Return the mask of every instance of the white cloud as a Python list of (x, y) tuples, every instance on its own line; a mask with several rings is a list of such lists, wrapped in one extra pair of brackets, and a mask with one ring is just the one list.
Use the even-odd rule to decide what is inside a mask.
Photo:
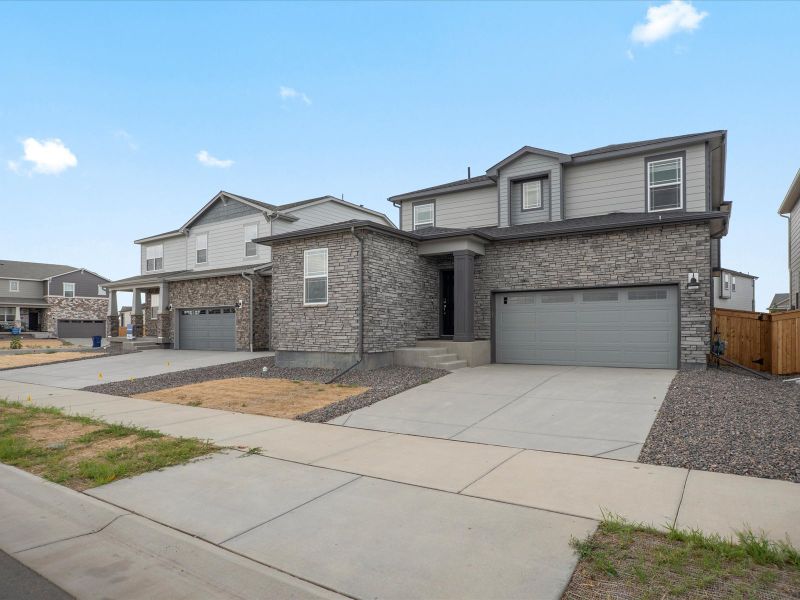
[(199, 162), (205, 166), (209, 167), (224, 168), (230, 168), (234, 163), (234, 161), (229, 159), (219, 159), (212, 156), (204, 149), (196, 154), (196, 157)]
[(646, 45), (665, 39), (677, 33), (694, 31), (699, 28), (701, 21), (708, 16), (708, 12), (700, 12), (690, 3), (683, 0), (671, 0), (670, 2), (657, 6), (648, 7), (645, 23), (639, 23), (634, 26), (630, 34), (632, 41)]
[(306, 94), (295, 89), (291, 87), (281, 86), (279, 88), (279, 96), (283, 99), (298, 100), (302, 102), (307, 105), (311, 105), (312, 101)]
[(41, 140), (33, 138), (28, 138), (22, 141), (24, 154), (19, 160), (12, 160), (7, 162), (8, 169), (16, 173), (22, 173), (22, 160), (33, 164), (32, 168), (27, 174), (37, 173), (44, 174), (57, 174), (69, 168), (77, 166), (77, 158), (64, 144), (61, 140), (57, 138)]
[(118, 129), (113, 132), (114, 137), (123, 141), (127, 145), (129, 149), (133, 151), (138, 151), (139, 147), (138, 143), (134, 140), (133, 136), (124, 129)]

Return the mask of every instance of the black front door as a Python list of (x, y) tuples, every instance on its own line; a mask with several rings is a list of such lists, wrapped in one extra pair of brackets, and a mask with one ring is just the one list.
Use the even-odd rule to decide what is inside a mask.
[(443, 337), (452, 337), (454, 332), (454, 318), (453, 314), (454, 288), (454, 270), (442, 270), (440, 273), (440, 335)]
[(28, 329), (31, 331), (39, 331), (39, 313), (34, 311), (29, 311)]

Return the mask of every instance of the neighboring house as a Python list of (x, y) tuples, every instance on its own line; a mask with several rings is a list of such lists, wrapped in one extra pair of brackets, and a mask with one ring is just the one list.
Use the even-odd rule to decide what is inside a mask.
[(115, 336), (121, 323), (117, 302), (117, 291), (134, 292), (130, 318), (136, 337), (156, 338), (155, 342), (181, 349), (257, 350), (269, 347), (271, 253), (269, 248), (253, 243), (257, 237), (299, 230), (350, 219), (370, 220), (386, 228), (394, 227), (390, 219), (381, 213), (329, 196), (276, 206), (221, 190), (179, 229), (137, 240), (141, 254), (140, 274), (108, 284), (111, 295), (108, 321), (109, 331)]
[(721, 269), (713, 273), (713, 307), (749, 311), (755, 311), (755, 286), (756, 276), (728, 269)]
[(571, 154), (525, 146), (488, 169), (487, 174), (389, 197), (401, 213), (400, 231), (366, 220), (337, 223), (298, 232), (275, 232), (256, 241), (272, 248), (272, 311), (272, 343), (278, 365), (352, 366), (369, 367), (401, 362), (428, 345), (445, 354), (441, 364), (452, 367), (485, 362), (675, 368), (681, 365), (704, 365), (709, 348), (712, 300), (712, 268), (719, 268), (719, 241), (727, 232), (730, 203), (723, 200), (727, 132), (711, 132), (614, 145)]
[(0, 260), (0, 329), (7, 330), (20, 325), (25, 331), (48, 332), (62, 338), (104, 335), (108, 300), (106, 285), (109, 280), (89, 270), (66, 265)]
[(768, 308), (768, 312), (783, 312), (791, 309), (791, 298), (789, 293), (778, 293), (774, 295), (774, 296)]
[(798, 170), (778, 211), (780, 215), (788, 218), (788, 261), (790, 288), (790, 309), (800, 309), (800, 170)]

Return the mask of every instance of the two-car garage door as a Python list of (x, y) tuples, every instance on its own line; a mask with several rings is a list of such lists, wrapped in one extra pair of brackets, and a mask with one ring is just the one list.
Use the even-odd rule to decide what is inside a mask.
[(179, 342), (179, 348), (183, 350), (217, 350), (236, 351), (235, 326), (235, 309), (231, 307), (218, 308), (180, 309), (179, 314), (178, 332)]
[(678, 368), (678, 292), (676, 286), (609, 288), (502, 293), (495, 294), (495, 318), (496, 322), (495, 359), (498, 363), (544, 364), (655, 368)]

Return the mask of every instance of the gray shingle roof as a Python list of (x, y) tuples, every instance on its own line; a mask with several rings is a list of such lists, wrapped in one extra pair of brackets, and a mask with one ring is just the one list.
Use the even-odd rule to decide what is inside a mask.
[(787, 308), (790, 303), (790, 293), (776, 293), (773, 298), (770, 304), (770, 308), (776, 307), (780, 307), (783, 305), (787, 305)]
[(0, 278), (10, 278), (42, 280), (64, 273), (80, 269), (68, 265), (5, 260), (0, 259)]
[(701, 136), (711, 136), (715, 134), (721, 135), (725, 133), (724, 129), (712, 131), (674, 136), (660, 138), (608, 145), (571, 154), (574, 157), (586, 156), (615, 151), (631, 149), (638, 147), (675, 141)]

